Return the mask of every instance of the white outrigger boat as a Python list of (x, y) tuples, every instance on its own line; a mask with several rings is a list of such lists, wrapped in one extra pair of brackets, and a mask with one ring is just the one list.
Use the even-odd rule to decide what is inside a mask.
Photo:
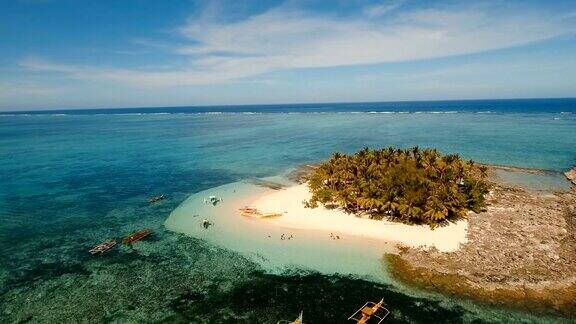
[(106, 241), (95, 246), (91, 249), (89, 251), (92, 255), (103, 254), (111, 249), (115, 246), (117, 245), (117, 243), (116, 239), (113, 239)]
[(213, 195), (206, 198), (203, 200), (204, 204), (212, 204), (214, 206), (218, 204), (218, 203), (223, 201), (222, 199), (216, 196)]

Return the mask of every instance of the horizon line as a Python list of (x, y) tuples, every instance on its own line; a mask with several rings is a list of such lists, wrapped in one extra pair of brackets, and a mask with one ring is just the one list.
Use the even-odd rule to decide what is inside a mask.
[(330, 102), (320, 102), (268, 103), (246, 104), (217, 104), (199, 105), (157, 106), (132, 106), (110, 107), (95, 107), (73, 108), (49, 108), (45, 109), (39, 108), (32, 108), (28, 110), (3, 110), (0, 107), (0, 114), (11, 113), (21, 114), (25, 113), (29, 113), (61, 111), (77, 111), (129, 109), (153, 109), (172, 108), (176, 109), (183, 108), (214, 108), (218, 107), (225, 108), (229, 107), (266, 106), (286, 106), (295, 105), (310, 106), (332, 104), (380, 104), (411, 103), (436, 102), (478, 101), (499, 101), (522, 100), (528, 101), (533, 100), (576, 100), (576, 96), (572, 97), (523, 97), (501, 98), (497, 98), (449, 99), (417, 100), (403, 100), (381, 101), (352, 101)]

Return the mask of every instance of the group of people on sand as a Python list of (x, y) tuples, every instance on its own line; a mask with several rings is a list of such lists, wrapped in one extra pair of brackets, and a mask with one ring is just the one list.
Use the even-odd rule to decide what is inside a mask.
[[(291, 233), (288, 237), (288, 235), (283, 233), (280, 238), (282, 239), (280, 240), (290, 240), (294, 237)], [(271, 238), (271, 236), (269, 235), (266, 237)]]
[(340, 238), (340, 236), (339, 235), (335, 235), (331, 232), (329, 236), (330, 236), (331, 239), (335, 240), (339, 240)]

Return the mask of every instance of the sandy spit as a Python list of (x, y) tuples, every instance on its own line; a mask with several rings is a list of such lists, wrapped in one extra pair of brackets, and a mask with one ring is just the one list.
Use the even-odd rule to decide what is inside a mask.
[(307, 200), (311, 195), (306, 184), (301, 184), (281, 190), (269, 192), (254, 200), (250, 206), (256, 208), (263, 213), (282, 213), (281, 217), (263, 220), (271, 225), (291, 229), (300, 229), (321, 231), (341, 236), (352, 236), (394, 242), (404, 246), (419, 248), (429, 248), (433, 247), (442, 252), (449, 252), (457, 250), (460, 245), (467, 242), (467, 236), (468, 220), (463, 220), (432, 230), (428, 225), (408, 225), (382, 220), (376, 220), (361, 218), (338, 209), (328, 209), (322, 206), (313, 209), (304, 207), (303, 201)]

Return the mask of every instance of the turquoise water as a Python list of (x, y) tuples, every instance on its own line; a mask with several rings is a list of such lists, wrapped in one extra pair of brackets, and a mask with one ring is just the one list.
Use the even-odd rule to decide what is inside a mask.
[[(394, 319), (400, 322), (452, 322), (486, 320), (490, 310), (484, 307), (464, 307), (430, 295), (408, 295), (384, 283), (372, 283), (361, 278), (296, 270), (284, 275), (267, 273), (253, 260), (202, 241), (166, 231), (163, 224), (169, 214), (189, 196), (200, 191), (245, 179), (277, 175), (299, 165), (324, 159), (333, 151), (351, 152), (365, 146), (437, 147), (444, 152), (459, 152), (463, 157), (490, 163), (564, 171), (576, 163), (576, 130), (575, 101), (564, 101), (550, 112), (545, 101), (530, 104), (526, 112), (522, 112), (515, 101), (513, 112), (505, 112), (506, 102), (481, 110), (476, 102), (469, 110), (466, 102), (449, 103), (443, 111), (441, 103), (434, 103), (430, 109), (388, 111), (366, 104), (356, 111), (353, 106), (338, 107), (331, 111), (329, 105), (314, 113), (300, 107), (259, 112), (258, 107), (238, 107), (232, 113), (225, 110), (178, 113), (171, 110), (133, 110), (119, 114), (97, 111), (91, 113), (0, 115), (0, 322), (32, 321), (37, 322), (90, 321), (275, 322), (280, 319), (294, 317), (302, 308), (313, 322), (338, 322), (367, 299), (386, 298), (393, 309)], [(89, 247), (111, 237), (119, 237), (146, 226), (155, 230), (154, 237), (131, 248), (121, 247), (102, 257), (93, 258), (86, 252)], [(168, 200), (152, 206), (147, 205), (148, 196), (165, 193)], [(541, 320), (528, 315), (505, 311), (508, 315), (532, 321)]]
[(571, 186), (571, 182), (567, 179), (563, 173), (559, 172), (533, 173), (518, 172), (501, 170), (496, 170), (496, 176), (502, 181), (509, 184), (522, 187), (523, 188), (534, 191), (546, 191), (544, 192), (556, 191), (569, 190)]

